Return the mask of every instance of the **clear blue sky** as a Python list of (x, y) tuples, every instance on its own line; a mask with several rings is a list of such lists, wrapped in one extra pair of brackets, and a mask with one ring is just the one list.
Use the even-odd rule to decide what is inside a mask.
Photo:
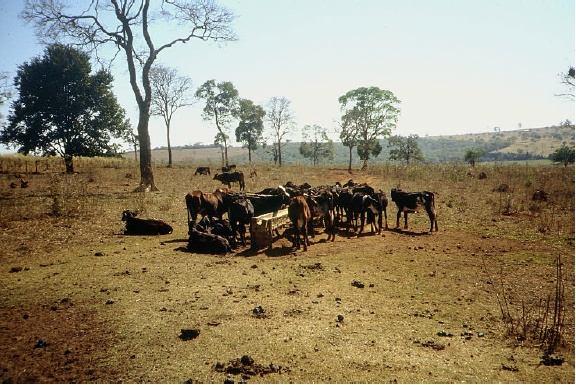
[[(438, 135), (488, 131), (499, 125), (503, 130), (544, 126), (554, 124), (566, 119), (574, 120), (574, 103), (554, 95), (564, 92), (558, 75), (574, 64), (575, 46), (574, 0), (505, 0), (499, 1), (413, 0), (221, 0), (222, 4), (238, 15), (233, 25), (239, 41), (221, 44), (196, 41), (164, 51), (159, 61), (191, 77), (196, 87), (209, 79), (233, 81), (242, 96), (264, 105), (272, 96), (284, 96), (291, 100), (298, 127), (291, 139), (300, 140), (300, 128), (306, 124), (319, 124), (333, 130), (339, 117), (338, 96), (359, 86), (376, 86), (393, 91), (401, 101), (401, 114), (396, 134)], [(0, 70), (14, 75), (18, 65), (41, 53), (43, 49), (36, 41), (32, 28), (17, 17), (24, 3), (18, 0), (1, 0), (0, 5), (0, 34), (4, 53), (0, 58)], [(201, 118), (201, 103), (179, 112), (173, 123), (172, 145), (181, 145), (199, 142), (211, 143), (217, 130)], [(122, 61), (114, 67), (115, 92), (135, 126), (137, 120), (137, 111)], [(164, 127), (161, 119), (152, 119), (150, 130), (153, 147), (166, 144)]]

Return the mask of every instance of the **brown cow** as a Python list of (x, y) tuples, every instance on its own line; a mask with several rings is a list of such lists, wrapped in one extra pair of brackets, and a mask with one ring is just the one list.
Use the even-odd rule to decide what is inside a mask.
[(291, 221), (295, 229), (295, 233), (294, 246), (299, 249), (300, 247), (300, 231), (302, 231), (304, 239), (304, 251), (307, 251), (307, 247), (309, 243), (307, 236), (307, 231), (308, 223), (311, 217), (311, 213), (308, 205), (304, 196), (297, 196), (292, 198), (290, 204), (288, 208), (288, 214)]
[(197, 190), (187, 194), (185, 198), (188, 216), (188, 222), (195, 223), (199, 213), (202, 217), (206, 215), (217, 217), (221, 220), (223, 214), (228, 210), (224, 202), (224, 195), (227, 193), (218, 188), (214, 193), (204, 193), (201, 191)]

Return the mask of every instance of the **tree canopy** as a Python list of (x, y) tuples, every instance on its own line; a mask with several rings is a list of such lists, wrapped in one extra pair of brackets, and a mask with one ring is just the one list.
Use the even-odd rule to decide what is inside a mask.
[(565, 167), (570, 163), (575, 163), (575, 147), (570, 147), (565, 144), (559, 148), (555, 150), (551, 155), (550, 153), (550, 159), (554, 162), (563, 163)]
[(236, 136), (236, 141), (242, 143), (244, 148), (248, 148), (249, 162), (252, 161), (251, 155), (253, 151), (257, 149), (258, 144), (263, 142), (263, 120), (265, 113), (264, 109), (260, 106), (255, 104), (250, 100), (246, 99), (240, 99), (238, 113), (239, 124), (238, 125), (235, 132)]
[(467, 149), (464, 156), (464, 160), (469, 163), (472, 167), (475, 167), (475, 163), (485, 154), (484, 150), (480, 148), (474, 148), (472, 149)]
[(118, 148), (113, 139), (123, 139), (131, 129), (123, 110), (118, 104), (116, 98), (112, 92), (112, 75), (103, 69), (91, 75), (91, 64), (87, 54), (70, 46), (55, 44), (47, 47), (43, 55), (35, 58), (19, 66), (14, 85), (18, 91), (18, 98), (13, 102), (8, 124), (0, 134), (1, 142), (18, 148), (18, 153), (40, 153), (46, 155), (60, 155), (65, 157), (67, 172), (73, 172), (72, 156), (91, 156), (115, 154)]
[(396, 125), (400, 111), (398, 107), (400, 102), (392, 92), (387, 90), (383, 90), (377, 87), (361, 87), (350, 91), (340, 97), (339, 102), (341, 106), (342, 116), (342, 126), (354, 133), (353, 137), (357, 145), (357, 152), (361, 160), (364, 161), (362, 169), (366, 169), (368, 160), (379, 155), (382, 149), (378, 139), (390, 136), (392, 130)]
[(303, 140), (300, 145), (299, 151), (301, 155), (312, 160), (314, 167), (318, 164), (320, 160), (332, 160), (334, 156), (334, 142), (328, 138), (326, 129), (318, 125), (306, 125), (303, 129)]
[(237, 90), (232, 83), (228, 81), (218, 83), (213, 79), (207, 81), (199, 87), (196, 93), (196, 97), (205, 100), (205, 106), (202, 113), (205, 120), (213, 120), (218, 130), (217, 140), (224, 145), (224, 161), (226, 166), (228, 165), (227, 146), (228, 135), (227, 132), (232, 119), (238, 114), (239, 95)]
[(421, 150), (417, 143), (418, 135), (410, 135), (406, 137), (398, 136), (394, 136), (390, 137), (388, 141), (390, 149), (390, 159), (392, 160), (405, 161), (407, 165), (412, 161), (422, 161), (424, 158)]

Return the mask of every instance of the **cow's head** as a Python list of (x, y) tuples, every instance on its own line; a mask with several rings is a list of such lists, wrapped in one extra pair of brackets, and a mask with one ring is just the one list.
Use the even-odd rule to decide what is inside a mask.
[(127, 221), (128, 218), (134, 218), (138, 215), (138, 211), (124, 210), (122, 214), (122, 221)]

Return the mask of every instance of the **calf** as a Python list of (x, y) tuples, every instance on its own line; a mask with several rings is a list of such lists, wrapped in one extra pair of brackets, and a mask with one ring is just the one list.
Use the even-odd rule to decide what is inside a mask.
[(173, 233), (173, 228), (168, 224), (162, 220), (137, 218), (137, 213), (129, 210), (124, 210), (121, 220), (126, 222), (126, 227), (125, 234), (130, 235), (161, 235)]
[(320, 189), (314, 197), (310, 196), (306, 198), (310, 211), (311, 215), (309, 227), (309, 231), (311, 232), (311, 236), (314, 237), (314, 230), (312, 224), (314, 218), (319, 218), (323, 220), (326, 233), (328, 234), (327, 241), (334, 241), (335, 239), (336, 230), (334, 216), (334, 198), (331, 192), (325, 189)]
[(205, 167), (201, 166), (202, 167), (197, 167), (195, 172), (194, 175), (210, 175), (210, 169), (209, 167)]
[(221, 254), (225, 254), (231, 251), (230, 245), (228, 241), (224, 238), (218, 235), (207, 233), (202, 232), (192, 228), (189, 232), (188, 250), (192, 252), (207, 253)]
[(228, 215), (234, 236), (235, 238), (238, 232), (243, 246), (246, 246), (245, 237), (246, 229), (246, 225), (250, 225), (251, 219), (254, 215), (254, 207), (250, 200), (242, 197), (230, 203), (229, 208)]
[(202, 218), (197, 224), (189, 223), (189, 234), (194, 229), (201, 232), (210, 234), (217, 235), (226, 239), (229, 243), (232, 248), (236, 248), (237, 243), (236, 242), (235, 234), (230, 225), (229, 221), (223, 219), (219, 219), (215, 217), (211, 217), (207, 215)]
[(212, 179), (221, 181), (221, 183), (226, 184), (230, 189), (231, 187), (231, 183), (234, 182), (238, 182), (240, 191), (242, 191), (245, 189), (244, 174), (240, 171), (236, 172), (225, 172), (221, 174), (215, 174), (214, 178)]
[(415, 213), (418, 206), (423, 205), (430, 219), (430, 232), (432, 232), (434, 228), (438, 232), (438, 227), (436, 218), (434, 198), (434, 193), (426, 191), (420, 192), (405, 192), (399, 189), (391, 189), (391, 199), (394, 201), (398, 208), (396, 228), (398, 228), (400, 218), (402, 211), (404, 214), (405, 224), (404, 228), (408, 230), (408, 213)]
[(303, 245), (304, 247), (304, 251), (307, 251), (307, 247), (309, 243), (307, 236), (307, 231), (308, 223), (311, 217), (311, 213), (308, 205), (304, 196), (297, 196), (292, 198), (288, 208), (288, 214), (291, 221), (295, 229), (294, 246), (299, 249), (300, 247), (300, 232), (302, 232), (304, 239)]

